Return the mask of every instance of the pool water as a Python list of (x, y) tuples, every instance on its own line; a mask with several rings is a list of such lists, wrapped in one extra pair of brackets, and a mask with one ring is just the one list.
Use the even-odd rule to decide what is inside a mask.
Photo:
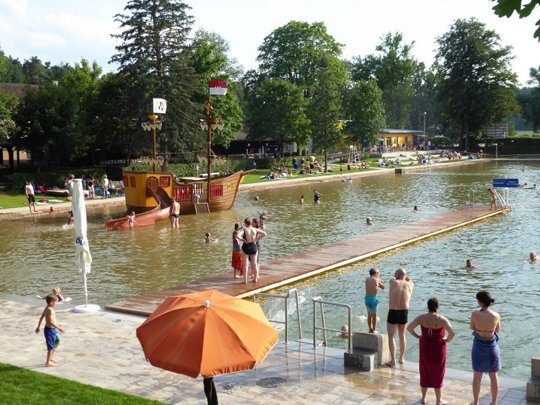
[[(262, 240), (262, 261), (375, 232), (402, 223), (421, 219), (462, 207), (474, 198), (476, 203), (489, 203), (486, 190), (493, 178), (515, 177), (529, 184), (540, 184), (540, 162), (496, 162), (435, 169), (398, 175), (390, 174), (355, 179), (350, 182), (323, 183), (239, 193), (235, 207), (225, 212), (180, 217), (181, 230), (172, 230), (166, 220), (153, 227), (106, 233), (104, 225), (109, 218), (119, 214), (118, 208), (89, 216), (89, 239), (94, 260), (89, 282), (91, 301), (103, 305), (127, 297), (173, 286), (219, 273), (230, 268), (231, 236), (234, 223), (265, 209), (271, 218), (267, 225), (268, 237)], [(396, 267), (404, 266), (416, 284), (411, 304), (410, 319), (422, 312), (429, 297), (437, 296), (441, 303), (440, 312), (449, 318), (457, 332), (455, 340), (449, 344), (448, 366), (470, 370), (470, 334), (468, 320), (476, 304), (474, 296), (479, 289), (489, 289), (496, 299), (495, 309), (502, 314), (501, 348), (504, 374), (520, 378), (528, 377), (531, 357), (537, 355), (540, 300), (540, 263), (532, 264), (527, 261), (529, 251), (540, 251), (540, 190), (512, 189), (509, 194), (513, 210), (508, 214), (377, 257), (338, 271), (297, 284), (304, 301), (301, 307), (304, 328), (311, 334), (311, 297), (318, 296), (353, 306), (353, 330), (366, 330), (363, 283), (369, 267), (380, 268), (385, 285)], [(74, 230), (62, 230), (62, 217), (0, 223), (0, 291), (33, 297), (58, 285), (77, 302), (83, 299), (81, 277), (74, 267)], [(344, 313), (333, 310), (326, 314), (328, 322), (338, 328), (345, 323)], [(387, 293), (382, 292), (379, 330), (384, 331), (387, 308)], [(316, 206), (311, 202), (314, 186), (322, 195), (322, 203)], [(417, 347), (411, 336), (408, 359), (417, 359)], [(219, 239), (216, 243), (204, 244), (203, 240), (206, 231)], [(264, 305), (274, 315), (281, 310), (274, 302)], [(471, 258), (477, 268), (468, 271), (464, 266), (466, 258)], [(369, 215), (375, 224), (367, 228), (364, 220)], [(307, 199), (304, 207), (298, 204), (301, 194)], [(337, 337), (331, 344), (344, 344)], [(421, 210), (417, 213), (412, 211), (415, 205)]]

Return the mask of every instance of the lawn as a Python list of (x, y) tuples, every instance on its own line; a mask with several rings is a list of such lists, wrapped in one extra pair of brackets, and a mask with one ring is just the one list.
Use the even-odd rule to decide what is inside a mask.
[(0, 363), (0, 403), (5, 404), (116, 404), (161, 404), (159, 402), (96, 387), (36, 372)]
[[(242, 184), (250, 184), (264, 182), (273, 182), (277, 180), (264, 179), (261, 177), (268, 175), (272, 170), (267, 169), (265, 170), (257, 170), (244, 176), (242, 180)], [(330, 175), (335, 175), (340, 173), (339, 168), (339, 164), (329, 164), (329, 167), (334, 171), (325, 174), (323, 173), (313, 175), (307, 174), (302, 175), (294, 174), (292, 176), (281, 179), (276, 181), (285, 181), (293, 179), (297, 179), (319, 177), (324, 177)], [(361, 170), (353, 169), (350, 171), (346, 170), (347, 164), (342, 165), (344, 175), (355, 172), (359, 171)]]
[(19, 193), (15, 192), (0, 192), (0, 209), (7, 208), (16, 208), (21, 207), (28, 206), (27, 200), (24, 194)]

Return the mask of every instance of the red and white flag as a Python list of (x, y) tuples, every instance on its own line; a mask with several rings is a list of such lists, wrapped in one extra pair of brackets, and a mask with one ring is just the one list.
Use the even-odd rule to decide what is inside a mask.
[(225, 81), (214, 80), (209, 82), (209, 94), (212, 95), (225, 95), (227, 92), (227, 85)]

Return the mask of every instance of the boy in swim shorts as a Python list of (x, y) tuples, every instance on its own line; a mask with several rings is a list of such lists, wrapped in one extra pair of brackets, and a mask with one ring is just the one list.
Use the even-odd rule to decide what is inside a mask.
[(364, 299), (368, 314), (367, 319), (369, 333), (376, 333), (377, 315), (378, 301), (377, 294), (379, 288), (384, 290), (384, 286), (380, 280), (380, 273), (376, 268), (371, 268), (369, 272), (369, 277), (365, 281), (365, 286), (366, 294)]
[(57, 297), (51, 294), (45, 298), (47, 304), (40, 318), (35, 333), (39, 333), (42, 320), (45, 318), (45, 324), (44, 333), (47, 350), (47, 359), (45, 365), (46, 367), (50, 367), (54, 366), (56, 362), (53, 360), (53, 356), (57, 347), (61, 343), (57, 332), (64, 333), (63, 329), (57, 326), (54, 308), (57, 302)]

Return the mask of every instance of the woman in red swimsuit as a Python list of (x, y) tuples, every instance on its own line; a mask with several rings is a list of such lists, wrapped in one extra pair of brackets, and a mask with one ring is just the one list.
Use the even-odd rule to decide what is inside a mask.
[[(407, 329), (410, 334), (419, 339), (419, 345), (420, 353), (419, 360), (420, 382), (422, 397), (421, 403), (425, 405), (425, 399), (428, 388), (434, 388), (437, 402), (438, 405), (441, 404), (441, 390), (444, 378), (446, 365), (446, 343), (450, 342), (454, 336), (454, 331), (448, 319), (437, 313), (439, 303), (436, 298), (430, 298), (427, 304), (428, 308), (428, 312), (419, 316), (410, 323)], [(415, 329), (419, 324), (421, 327), (421, 335), (417, 334)]]

